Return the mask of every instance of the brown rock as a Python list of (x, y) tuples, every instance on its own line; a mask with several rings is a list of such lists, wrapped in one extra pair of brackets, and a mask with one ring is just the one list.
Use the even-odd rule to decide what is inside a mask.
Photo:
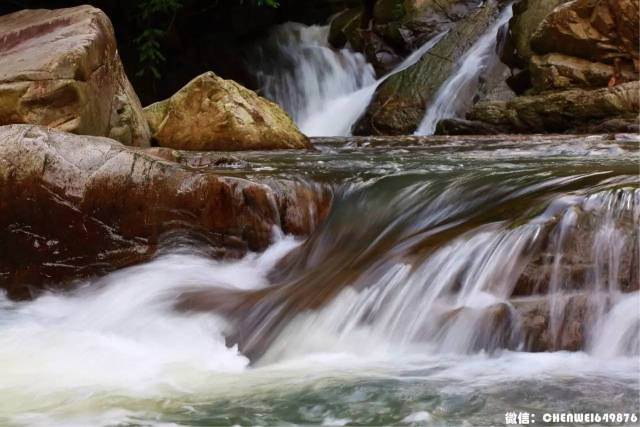
[(636, 72), (640, 69), (638, 57), (639, 56), (640, 46), (639, 36), (640, 32), (640, 0), (608, 0), (608, 5), (614, 20), (619, 43), (634, 61)]
[[(366, 111), (355, 125), (354, 135), (400, 135), (413, 133), (423, 118), (427, 107), (442, 85), (455, 70), (456, 62), (484, 33), (495, 20), (501, 10), (502, 3), (496, 1), (487, 1), (483, 6), (456, 23), (418, 62), (402, 71), (389, 77), (377, 88), (373, 98)], [(470, 94), (469, 99), (473, 98), (474, 94)]]
[(501, 52), (501, 58), (503, 62), (513, 68), (527, 68), (529, 59), (533, 53), (530, 44), (531, 38), (534, 33), (540, 24), (547, 16), (552, 11), (558, 6), (569, 0), (522, 0), (513, 4), (513, 16), (509, 22), (509, 29), (505, 44)]
[(310, 141), (302, 134), (287, 114), (276, 104), (261, 97), (231, 80), (225, 80), (217, 76), (212, 72), (207, 72), (195, 78), (170, 98), (153, 104), (144, 109), (152, 132), (152, 137), (160, 146), (188, 150), (245, 150), (311, 148)]
[(638, 0), (573, 0), (554, 9), (537, 28), (531, 39), (531, 47), (536, 53), (543, 54), (555, 52), (578, 57), (593, 61), (613, 64), (615, 58), (623, 58), (631, 61), (638, 58)]
[(0, 17), (0, 124), (23, 123), (39, 124), (79, 134), (109, 136), (129, 145), (146, 146), (149, 142), (149, 130), (138, 99), (125, 74), (117, 52), (114, 32), (108, 17), (100, 10), (90, 6), (81, 6), (66, 9), (48, 10), (25, 10)]
[(503, 133), (502, 129), (496, 126), (482, 122), (455, 118), (451, 118), (449, 119), (443, 119), (437, 123), (435, 134), (438, 135), (491, 135)]
[(343, 12), (332, 21), (329, 41), (335, 47), (341, 48), (348, 42), (353, 49), (363, 53), (373, 66), (380, 77), (388, 73), (407, 56), (434, 36), (451, 28), (458, 22), (477, 12), (479, 2), (475, 0), (376, 0), (370, 22), (362, 27), (362, 8), (353, 8)]
[(575, 89), (565, 91), (544, 93), (531, 96), (521, 96), (505, 102), (501, 101), (483, 102), (477, 103), (468, 115), (466, 119), (481, 121), (501, 128), (508, 132), (521, 133), (560, 132), (578, 129), (582, 127), (599, 123), (616, 117), (637, 116), (640, 109), (640, 82), (636, 81), (619, 85), (614, 87), (591, 90)]
[(512, 300), (511, 303), (515, 309), (519, 322), (521, 338), (527, 351), (539, 352), (546, 351), (577, 351), (585, 349), (586, 341), (586, 332), (589, 328), (589, 316), (596, 308), (596, 302), (585, 294), (574, 294), (564, 295), (558, 294), (534, 298), (525, 298)]
[(41, 127), (26, 125), (0, 126), (0, 254), (0, 288), (6, 289), (11, 297), (24, 298), (36, 294), (47, 286), (67, 287), (72, 280), (106, 272), (147, 259), (153, 255), (167, 232), (177, 232), (202, 242), (213, 256), (240, 256), (248, 250), (261, 251), (270, 243), (274, 225), (294, 234), (308, 234), (326, 216), (331, 200), (331, 193), (327, 188), (286, 181), (259, 183), (240, 178), (220, 176), (214, 165), (197, 169), (164, 159), (142, 149), (128, 148), (110, 139), (75, 135)]
[[(616, 71), (614, 66), (556, 53), (552, 53), (543, 56), (532, 55), (530, 59), (530, 72), (532, 84), (535, 91), (560, 90), (578, 87), (606, 87)], [(620, 72), (619, 83), (631, 81), (637, 79), (637, 74), (632, 68), (628, 67)]]

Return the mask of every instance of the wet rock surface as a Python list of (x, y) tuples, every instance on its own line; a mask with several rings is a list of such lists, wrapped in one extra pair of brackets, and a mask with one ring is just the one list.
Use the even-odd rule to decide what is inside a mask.
[(88, 6), (78, 6), (73, 8), (50, 10), (43, 9), (22, 11), (0, 17), (0, 124), (23, 123), (43, 125), (78, 134), (110, 137), (128, 145), (145, 146), (149, 144), (149, 130), (138, 99), (124, 72), (117, 50), (114, 32), (108, 17), (101, 10)]
[(333, 46), (341, 49), (347, 42), (354, 49), (363, 53), (376, 70), (379, 77), (390, 71), (414, 50), (418, 48), (432, 37), (452, 27), (457, 22), (472, 14), (481, 2), (476, 0), (412, 1), (390, 0), (377, 0), (370, 10), (364, 11), (362, 7), (348, 9), (342, 12), (332, 21), (330, 41)]
[(446, 34), (414, 65), (388, 78), (378, 88), (363, 117), (355, 124), (354, 135), (394, 135), (413, 134), (424, 116), (427, 107), (441, 86), (455, 70), (456, 62), (490, 26), (498, 15), (503, 5), (500, 1), (488, 1), (451, 26)]
[[(206, 152), (196, 162), (196, 153), (190, 153), (182, 164), (167, 159), (167, 152), (159, 154), (157, 149), (150, 150), (130, 148), (109, 139), (74, 135), (37, 126), (14, 125), (0, 127), (0, 250), (3, 254), (0, 264), (0, 285), (12, 298), (27, 298), (50, 286), (69, 287), (74, 279), (85, 278), (149, 259), (159, 248), (165, 235), (176, 231), (203, 243), (211, 255), (217, 257), (237, 257), (247, 252), (264, 250), (271, 241), (274, 226), (296, 235), (308, 235), (326, 215), (331, 203), (331, 193), (327, 188), (291, 181), (254, 182), (238, 177), (225, 177), (216, 170), (216, 157), (206, 161)], [(195, 161), (200, 167), (192, 167)]]

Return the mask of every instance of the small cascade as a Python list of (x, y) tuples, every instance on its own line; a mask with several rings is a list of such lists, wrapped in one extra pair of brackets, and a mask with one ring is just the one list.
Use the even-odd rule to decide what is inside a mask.
[(376, 81), (373, 66), (367, 63), (363, 55), (347, 49), (336, 50), (330, 47), (328, 40), (329, 26), (307, 26), (296, 23), (286, 23), (275, 30), (267, 43), (258, 50), (256, 62), (259, 70), (257, 77), (262, 87), (263, 95), (281, 105), (294, 119), (302, 131), (309, 136), (349, 136), (353, 125), (364, 112), (371, 100), (377, 87), (387, 78), (413, 65), (442, 38), (443, 34), (435, 36), (410, 55), (390, 72)]
[[(636, 351), (633, 317), (625, 316), (624, 328), (611, 308), (619, 303), (626, 314), (624, 301), (638, 289), (638, 226), (640, 222), (640, 195), (634, 175), (611, 176), (611, 172), (576, 173), (568, 176), (548, 176), (533, 169), (521, 173), (503, 172), (498, 183), (481, 170), (471, 171), (462, 178), (426, 179), (421, 173), (392, 175), (337, 190), (333, 210), (320, 230), (272, 273), (273, 291), (260, 294), (260, 301), (253, 307), (243, 304), (239, 330), (241, 350), (254, 359), (267, 350), (260, 363), (296, 357), (318, 351), (369, 353), (405, 351), (417, 346), (429, 354), (493, 352), (503, 349), (532, 351), (587, 350), (599, 353), (603, 334), (615, 327), (620, 329), (614, 354), (618, 355)], [(353, 218), (368, 218), (362, 224)]]
[(326, 129), (316, 127), (314, 118), (318, 113), (330, 109), (341, 99), (358, 93), (361, 89), (369, 86), (375, 82), (375, 73), (372, 66), (367, 63), (363, 55), (347, 49), (336, 50), (330, 47), (328, 40), (329, 26), (308, 26), (292, 22), (281, 25), (274, 30), (266, 43), (257, 50), (255, 61), (258, 70), (257, 77), (262, 89), (262, 94), (280, 105), (292, 116), (303, 132), (311, 136), (328, 134), (335, 135), (345, 134), (345, 123), (323, 123), (330, 126)]
[[(249, 253), (241, 259), (211, 260), (209, 244), (182, 234), (169, 236), (154, 260), (83, 281), (74, 291), (46, 293), (31, 301), (13, 301), (0, 294), (0, 425), (70, 425), (335, 425), (349, 418), (354, 425), (397, 425), (432, 420), (441, 425), (502, 425), (515, 396), (527, 396), (527, 410), (537, 413), (587, 410), (594, 413), (630, 412), (637, 407), (640, 385), (640, 183), (637, 166), (640, 159), (640, 138), (627, 135), (610, 138), (599, 136), (522, 136), (470, 138), (355, 138), (317, 141), (316, 150), (237, 153), (239, 174), (277, 181), (294, 177), (332, 188), (332, 208), (321, 225), (304, 241), (275, 230), (273, 244), (262, 253)], [(284, 214), (292, 221), (301, 211), (287, 208)]]
[(613, 307), (610, 312), (603, 316), (601, 320), (590, 351), (595, 355), (601, 357), (614, 357), (620, 355), (636, 355), (640, 354), (640, 291), (628, 294), (619, 296), (619, 300)]
[(430, 104), (423, 119), (415, 133), (417, 135), (430, 135), (434, 133), (438, 122), (445, 118), (461, 116), (469, 109), (474, 101), (474, 96), (478, 91), (481, 77), (487, 73), (491, 73), (492, 68), (501, 68), (500, 60), (496, 51), (498, 30), (507, 23), (512, 16), (512, 8), (507, 6), (496, 21), (459, 60), (457, 71), (452, 74), (439, 89), (434, 99)]
[[(386, 232), (400, 235), (396, 244), (381, 258), (373, 262), (323, 309), (302, 314), (289, 322), (265, 356), (266, 362), (324, 349), (361, 353), (405, 350), (418, 345), (428, 352), (466, 354), (507, 348), (530, 351), (572, 349), (586, 349), (598, 356), (640, 355), (638, 292), (627, 292), (637, 288), (638, 240), (637, 227), (640, 222), (640, 190), (625, 188), (554, 199), (545, 210), (520, 225), (510, 222), (491, 222), (465, 232), (445, 245), (421, 255), (431, 236), (397, 228), (404, 219), (401, 215), (378, 239), (377, 243), (384, 241)], [(431, 204), (405, 206), (406, 193), (401, 191), (393, 206), (403, 205), (420, 225), (428, 228), (429, 222), (443, 219), (429, 216), (434, 214), (458, 216), (474, 205), (447, 212), (440, 211), (443, 202), (455, 197), (456, 188), (450, 188), (441, 199), (431, 199)], [(427, 186), (416, 186), (411, 191), (413, 199), (423, 197), (430, 192)], [(370, 246), (358, 257), (366, 257), (368, 250), (377, 254), (380, 250)], [(539, 330), (540, 319), (544, 319), (544, 330)]]

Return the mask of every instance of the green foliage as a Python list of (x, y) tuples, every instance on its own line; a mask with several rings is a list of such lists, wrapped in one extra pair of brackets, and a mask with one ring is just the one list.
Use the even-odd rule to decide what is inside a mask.
[(140, 11), (143, 19), (149, 19), (155, 15), (164, 14), (166, 15), (174, 13), (179, 10), (182, 6), (182, 2), (179, 0), (142, 0), (139, 4)]
[(161, 51), (160, 40), (164, 37), (165, 32), (161, 30), (153, 28), (148, 28), (138, 37), (135, 40), (139, 56), (139, 65), (140, 67), (136, 75), (140, 77), (147, 75), (151, 75), (154, 79), (158, 80), (161, 78), (161, 74), (158, 68), (160, 64), (166, 60)]
[(140, 16), (144, 30), (135, 40), (135, 44), (138, 52), (139, 71), (135, 74), (139, 77), (150, 76), (157, 81), (161, 78), (160, 65), (167, 60), (162, 53), (161, 42), (166, 34), (166, 30), (152, 27), (151, 22), (159, 20), (165, 20), (170, 14), (174, 16), (182, 7), (182, 0), (142, 0), (138, 5), (140, 12)]
[(278, 0), (256, 0), (257, 4), (260, 6), (278, 7), (279, 5)]
[[(138, 54), (138, 60), (139, 68), (136, 74), (139, 78), (148, 76), (155, 80), (161, 80), (161, 65), (167, 60), (162, 52), (162, 42), (176, 17), (184, 7), (183, 1), (188, 2), (192, 5), (217, 3), (215, 0), (140, 0), (138, 4), (140, 27), (144, 29), (140, 35), (134, 40)], [(278, 0), (250, 0), (246, 3), (253, 3), (259, 6), (276, 7), (280, 6)], [(246, 0), (237, 0), (240, 4), (244, 4)], [(164, 27), (167, 29), (161, 29), (157, 27)]]

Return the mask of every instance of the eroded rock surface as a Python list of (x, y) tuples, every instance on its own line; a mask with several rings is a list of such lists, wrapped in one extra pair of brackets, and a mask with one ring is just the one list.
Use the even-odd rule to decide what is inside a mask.
[(521, 96), (505, 102), (478, 102), (464, 120), (460, 118), (446, 119), (436, 131), (446, 134), (460, 134), (483, 133), (493, 128), (502, 133), (562, 132), (583, 133), (616, 132), (634, 132), (638, 130), (639, 51), (638, 38), (640, 15), (640, 0), (526, 0), (513, 5), (514, 15), (510, 22), (506, 41), (501, 52), (501, 59), (512, 68), (513, 75), (506, 80), (511, 88)]
[(127, 147), (107, 138), (78, 136), (38, 126), (14, 125), (0, 127), (0, 254), (0, 285), (14, 298), (30, 297), (48, 286), (67, 287), (71, 280), (108, 272), (121, 267), (146, 260), (154, 254), (166, 233), (175, 232), (202, 242), (211, 255), (218, 257), (237, 257), (249, 250), (258, 251), (265, 249), (271, 241), (274, 225), (296, 235), (307, 235), (326, 215), (331, 203), (331, 193), (328, 188), (289, 181), (257, 183), (241, 178), (223, 176), (215, 172), (215, 162), (201, 162), (205, 167), (197, 168), (171, 161), (151, 150)]
[(640, 108), (640, 82), (636, 81), (611, 87), (590, 90), (576, 89), (557, 92), (546, 92), (536, 95), (517, 97), (509, 101), (495, 101), (479, 103), (466, 115), (469, 120), (482, 122), (500, 128), (503, 133), (522, 133), (563, 132), (567, 131), (580, 132), (588, 126), (592, 126), (613, 118), (625, 118), (636, 121)]
[(386, 74), (404, 58), (435, 35), (448, 29), (457, 22), (472, 14), (482, 2), (475, 0), (377, 0), (370, 11), (363, 11), (363, 7), (346, 9), (332, 21), (330, 40), (333, 46), (341, 48), (348, 42), (351, 47), (365, 54), (369, 63), (373, 65), (379, 77)]
[(225, 150), (290, 149), (311, 148), (309, 141), (298, 129), (293, 121), (278, 105), (261, 97), (231, 80), (222, 79), (212, 72), (207, 72), (195, 78), (169, 99), (153, 104), (145, 108), (145, 113), (150, 125), (153, 140), (160, 146), (186, 150)]
[(127, 145), (146, 146), (149, 142), (149, 130), (138, 99), (124, 72), (117, 50), (114, 32), (108, 17), (100, 10), (90, 6), (80, 6), (72, 8), (51, 10), (25, 10), (0, 17), (0, 124), (25, 123), (43, 125), (78, 134), (112, 137)]

